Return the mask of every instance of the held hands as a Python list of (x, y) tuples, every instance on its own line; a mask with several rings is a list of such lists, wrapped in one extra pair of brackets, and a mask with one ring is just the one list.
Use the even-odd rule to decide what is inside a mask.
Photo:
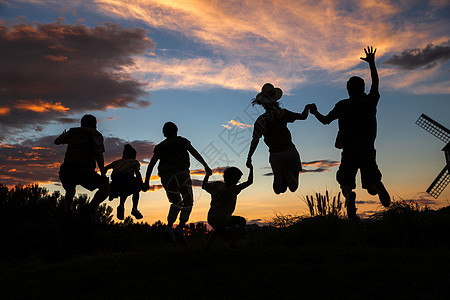
[(145, 183), (145, 181), (142, 185), (142, 189), (140, 189), (144, 192), (148, 191), (150, 188), (149, 183)]
[(311, 103), (313, 104), (309, 104), (304, 107), (308, 109), (310, 113), (314, 114), (317, 113), (317, 107), (315, 103)]
[(373, 63), (375, 62), (375, 58), (376, 48), (375, 49), (371, 46), (368, 46), (367, 49), (365, 47), (364, 51), (366, 55), (366, 57), (360, 57), (360, 59), (365, 61), (369, 63)]

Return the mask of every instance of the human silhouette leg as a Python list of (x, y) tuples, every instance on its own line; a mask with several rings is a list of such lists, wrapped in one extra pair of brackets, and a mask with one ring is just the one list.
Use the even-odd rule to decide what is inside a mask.
[(131, 214), (137, 219), (141, 219), (144, 217), (138, 209), (139, 197), (139, 192), (135, 192), (132, 196), (132, 200), (133, 204)]
[(70, 216), (71, 212), (72, 212), (73, 200), (75, 196), (76, 190), (76, 172), (69, 167), (65, 164), (63, 163), (60, 168), (59, 173), (59, 177), (63, 187), (65, 190), (65, 195), (63, 204), (64, 206), (64, 211), (67, 216)]
[(172, 230), (173, 225), (177, 218), (182, 206), (182, 201), (177, 181), (174, 173), (173, 175), (163, 176), (161, 178), (161, 182), (166, 192), (166, 195), (170, 203), (170, 205), (167, 217), (167, 221), (168, 223), (167, 228)]
[(216, 238), (218, 235), (218, 233), (214, 228), (210, 233), (207, 240), (205, 247), (208, 248)]
[(188, 172), (177, 174), (178, 184), (179, 182), (179, 188), (182, 199), (182, 207), (180, 212), (179, 221), (179, 225), (176, 227), (175, 232), (179, 238), (181, 243), (185, 244), (187, 241), (185, 236), (184, 231), (185, 226), (189, 219), (193, 206), (193, 199), (192, 182), (190, 176)]
[(378, 196), (380, 201), (384, 207), (389, 207), (391, 202), (391, 198), (383, 183), (380, 181), (379, 180), (376, 184), (376, 188)]
[(387, 207), (391, 204), (391, 199), (389, 194), (381, 180), (382, 176), (380, 171), (376, 162), (376, 153), (375, 149), (371, 149), (362, 159), (361, 168), (361, 175), (362, 187), (366, 189), (372, 195), (378, 195), (379, 199), (383, 206)]
[(74, 190), (66, 190), (66, 192), (64, 200), (64, 209), (65, 213), (69, 213), (72, 212), (73, 201), (75, 194), (75, 188), (72, 189)]
[(358, 162), (355, 156), (350, 154), (343, 151), (342, 156), (341, 163), (338, 170), (336, 174), (336, 178), (341, 187), (342, 193), (346, 200), (345, 205), (347, 209), (347, 214), (348, 218), (356, 218), (356, 194), (353, 190), (356, 186), (356, 176), (358, 169)]
[(295, 147), (293, 147), (287, 151), (287, 156), (284, 163), (286, 170), (287, 170), (286, 175), (286, 179), (288, 187), (291, 192), (295, 192), (297, 190), (299, 183), (299, 174), (302, 169), (301, 163), (300, 156), (298, 152)]
[(181, 194), (182, 200), (183, 205), (180, 214), (180, 219), (179, 226), (184, 227), (188, 220), (192, 211), (193, 205), (193, 197), (192, 182), (189, 173), (178, 174), (178, 181), (180, 185), (179, 189)]
[(347, 215), (349, 219), (354, 218), (356, 218), (356, 210), (357, 212), (356, 205), (356, 194), (350, 186), (346, 185), (345, 185), (341, 187), (342, 193), (345, 199), (345, 206), (347, 209)]
[(288, 186), (290, 191), (294, 193), (297, 189), (299, 184), (299, 172), (298, 170), (294, 170), (290, 172), (287, 177), (287, 186)]
[(246, 222), (245, 218), (238, 216), (232, 216), (232, 220), (231, 222), (233, 226), (235, 226), (231, 239), (230, 244), (229, 243), (230, 248), (238, 248), (237, 243), (237, 241), (241, 238), (242, 238), (245, 233), (245, 230)]
[(110, 191), (110, 187), (109, 183), (105, 183), (101, 185), (98, 190), (95, 194), (93, 198), (89, 204), (90, 207), (95, 209), (97, 207), (108, 197)]
[(276, 195), (286, 192), (288, 186), (287, 183), (281, 175), (275, 175), (275, 172), (274, 174), (273, 189)]
[(125, 211), (124, 205), (126, 201), (127, 197), (128, 196), (120, 196), (119, 205), (117, 208), (117, 218), (120, 220), (124, 220), (124, 209)]

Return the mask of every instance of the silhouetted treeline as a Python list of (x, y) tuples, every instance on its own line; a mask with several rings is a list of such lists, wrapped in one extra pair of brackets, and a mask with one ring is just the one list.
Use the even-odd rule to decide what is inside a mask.
[[(58, 191), (50, 194), (47, 189), (34, 185), (26, 186), (18, 185), (12, 188), (0, 184), (0, 235), (2, 243), (0, 250), (0, 261), (4, 263), (11, 263), (29, 260), (60, 260), (76, 254), (85, 254), (129, 251), (152, 245), (158, 245), (165, 242), (163, 230), (166, 225), (159, 220), (151, 225), (144, 223), (135, 223), (131, 217), (127, 217), (124, 221), (118, 223), (113, 220), (112, 208), (106, 204), (100, 205), (95, 212), (94, 219), (89, 221), (82, 217), (80, 213), (89, 201), (87, 195), (80, 195), (74, 198), (74, 209), (70, 217), (64, 212), (63, 197)], [(206, 234), (206, 225), (201, 223), (188, 225), (189, 234), (193, 236)]]
[[(120, 223), (113, 221), (112, 208), (104, 204), (98, 207), (93, 220), (88, 221), (80, 216), (80, 212), (89, 200), (85, 194), (75, 197), (73, 213), (69, 221), (63, 210), (63, 197), (58, 191), (50, 194), (47, 190), (36, 185), (26, 186), (20, 185), (10, 188), (0, 184), (0, 236), (2, 244), (0, 248), (0, 263), (13, 264), (31, 261), (59, 261), (78, 255), (126, 252), (165, 247), (178, 247), (167, 241), (163, 231), (167, 224), (158, 221), (151, 225), (141, 222), (136, 224), (130, 216)], [(276, 216), (272, 225), (259, 230), (248, 232), (243, 241), (242, 248), (262, 247), (270, 245), (285, 246), (300, 246), (321, 245), (359, 247), (387, 247), (425, 249), (450, 249), (450, 206), (435, 210), (407, 201), (392, 202), (391, 207), (382, 210), (368, 219), (349, 220), (339, 214), (327, 214), (310, 217), (300, 216)], [(206, 240), (207, 228), (205, 223), (187, 224), (186, 230), (191, 247), (202, 249)], [(280, 220), (285, 226), (276, 227)]]

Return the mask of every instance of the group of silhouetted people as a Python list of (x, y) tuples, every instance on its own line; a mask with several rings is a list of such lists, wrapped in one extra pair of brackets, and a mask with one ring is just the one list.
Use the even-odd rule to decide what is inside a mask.
[[(357, 170), (361, 172), (362, 187), (372, 195), (378, 195), (382, 205), (386, 207), (390, 205), (390, 197), (381, 180), (381, 173), (376, 162), (376, 153), (374, 145), (376, 136), (376, 110), (380, 95), (378, 91), (379, 80), (375, 64), (375, 49), (368, 47), (365, 51), (366, 56), (360, 58), (369, 64), (372, 82), (369, 94), (365, 94), (365, 84), (363, 78), (352, 76), (347, 83), (348, 99), (339, 101), (326, 116), (319, 113), (315, 104), (307, 104), (301, 114), (280, 108), (278, 101), (282, 98), (282, 90), (269, 83), (264, 84), (261, 90), (252, 101), (252, 105), (260, 105), (266, 110), (255, 122), (246, 165), (249, 169), (249, 174), (246, 182), (238, 184), (243, 174), (237, 167), (229, 167), (223, 172), (224, 181), (208, 182), (212, 171), (201, 155), (185, 137), (178, 136), (178, 127), (172, 122), (165, 123), (162, 130), (165, 139), (155, 147), (143, 181), (140, 172), (140, 164), (136, 159), (136, 150), (129, 144), (124, 146), (123, 157), (105, 166), (103, 157), (104, 147), (102, 134), (96, 130), (96, 118), (91, 115), (84, 115), (81, 120), (81, 126), (64, 132), (55, 140), (55, 144), (68, 144), (64, 160), (59, 172), (61, 183), (66, 191), (65, 202), (65, 211), (71, 213), (76, 186), (81, 185), (91, 191), (98, 189), (93, 198), (82, 213), (88, 217), (92, 215), (96, 207), (109, 196), (110, 200), (118, 197), (120, 201), (117, 211), (117, 219), (124, 220), (124, 204), (128, 196), (132, 195), (133, 204), (131, 213), (137, 220), (143, 217), (138, 209), (139, 193), (150, 189), (149, 183), (153, 169), (158, 162), (158, 173), (170, 204), (165, 232), (171, 240), (185, 243), (184, 227), (190, 216), (193, 205), (193, 195), (190, 174), (190, 154), (203, 165), (206, 174), (201, 187), (211, 195), (211, 204), (207, 217), (208, 222), (214, 229), (208, 240), (208, 246), (218, 234), (232, 230), (230, 249), (238, 249), (237, 241), (245, 231), (246, 221), (243, 217), (233, 215), (235, 208), (238, 194), (253, 183), (253, 172), (252, 157), (262, 136), (269, 149), (269, 160), (273, 173), (273, 189), (276, 194), (284, 193), (288, 188), (292, 192), (297, 191), (299, 174), (302, 169), (300, 156), (293, 142), (287, 123), (307, 119), (309, 113), (313, 114), (321, 123), (328, 124), (334, 120), (338, 120), (339, 129), (335, 145), (338, 149), (342, 149), (341, 163), (336, 177), (346, 201), (348, 218), (356, 218), (356, 196), (355, 191)], [(106, 174), (108, 169), (113, 169), (110, 184)], [(173, 226), (178, 218), (180, 222), (174, 230)], [(97, 164), (101, 174), (95, 171)]]

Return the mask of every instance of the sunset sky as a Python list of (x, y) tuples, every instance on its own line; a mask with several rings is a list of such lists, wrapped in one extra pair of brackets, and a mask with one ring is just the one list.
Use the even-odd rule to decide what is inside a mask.
[[(63, 190), (59, 183), (58, 172), (66, 146), (55, 146), (52, 141), (65, 129), (78, 126), (82, 115), (89, 112), (98, 118), (98, 129), (105, 137), (105, 163), (120, 159), (124, 143), (130, 143), (136, 148), (144, 175), (154, 146), (164, 139), (161, 130), (166, 120), (178, 124), (180, 135), (188, 138), (213, 169), (233, 165), (244, 171), (244, 181), (248, 173), (245, 163), (254, 123), (262, 108), (249, 105), (264, 83), (270, 82), (283, 90), (282, 107), (301, 113), (305, 104), (316, 103), (320, 112), (328, 113), (336, 102), (347, 97), (345, 85), (350, 76), (357, 75), (366, 79), (366, 91), (370, 85), (368, 65), (358, 57), (365, 55), (362, 48), (372, 45), (377, 48), (376, 61), (380, 77), (380, 99), (378, 113), (377, 157), (385, 185), (395, 200), (412, 199), (436, 208), (449, 205), (450, 186), (435, 200), (424, 192), (445, 165), (444, 143), (414, 123), (423, 113), (450, 129), (450, 0), (409, 1), (368, 0), (364, 1), (290, 1), (284, 0), (262, 1), (194, 0), (190, 1), (112, 0), (84, 1), (0, 0), (0, 182), (7, 185), (39, 183), (52, 191)], [(333, 148), (338, 122), (323, 127), (311, 114), (306, 121), (297, 121), (289, 126), (306, 171), (300, 175), (300, 186), (296, 193), (273, 194), (267, 146), (261, 141), (253, 159), (255, 170), (254, 184), (240, 194), (235, 214), (245, 216), (249, 222), (265, 222), (277, 214), (306, 214), (305, 196), (317, 192), (336, 194), (339, 190), (335, 175), (340, 159), (340, 150)], [(163, 189), (159, 189), (159, 179), (151, 181), (155, 191), (141, 193), (140, 209), (146, 222), (165, 221), (169, 205)], [(190, 221), (205, 221), (211, 197), (200, 188), (194, 187), (194, 207)], [(378, 199), (357, 188), (358, 214), (365, 216), (382, 209)], [(191, 157), (191, 170), (199, 170), (202, 166)], [(195, 173), (191, 175), (196, 185), (203, 177)], [(126, 208), (126, 216), (132, 207), (130, 198)], [(107, 203), (115, 207), (119, 204), (117, 199)], [(219, 173), (212, 180), (222, 179)], [(78, 193), (88, 193), (80, 187)]]

